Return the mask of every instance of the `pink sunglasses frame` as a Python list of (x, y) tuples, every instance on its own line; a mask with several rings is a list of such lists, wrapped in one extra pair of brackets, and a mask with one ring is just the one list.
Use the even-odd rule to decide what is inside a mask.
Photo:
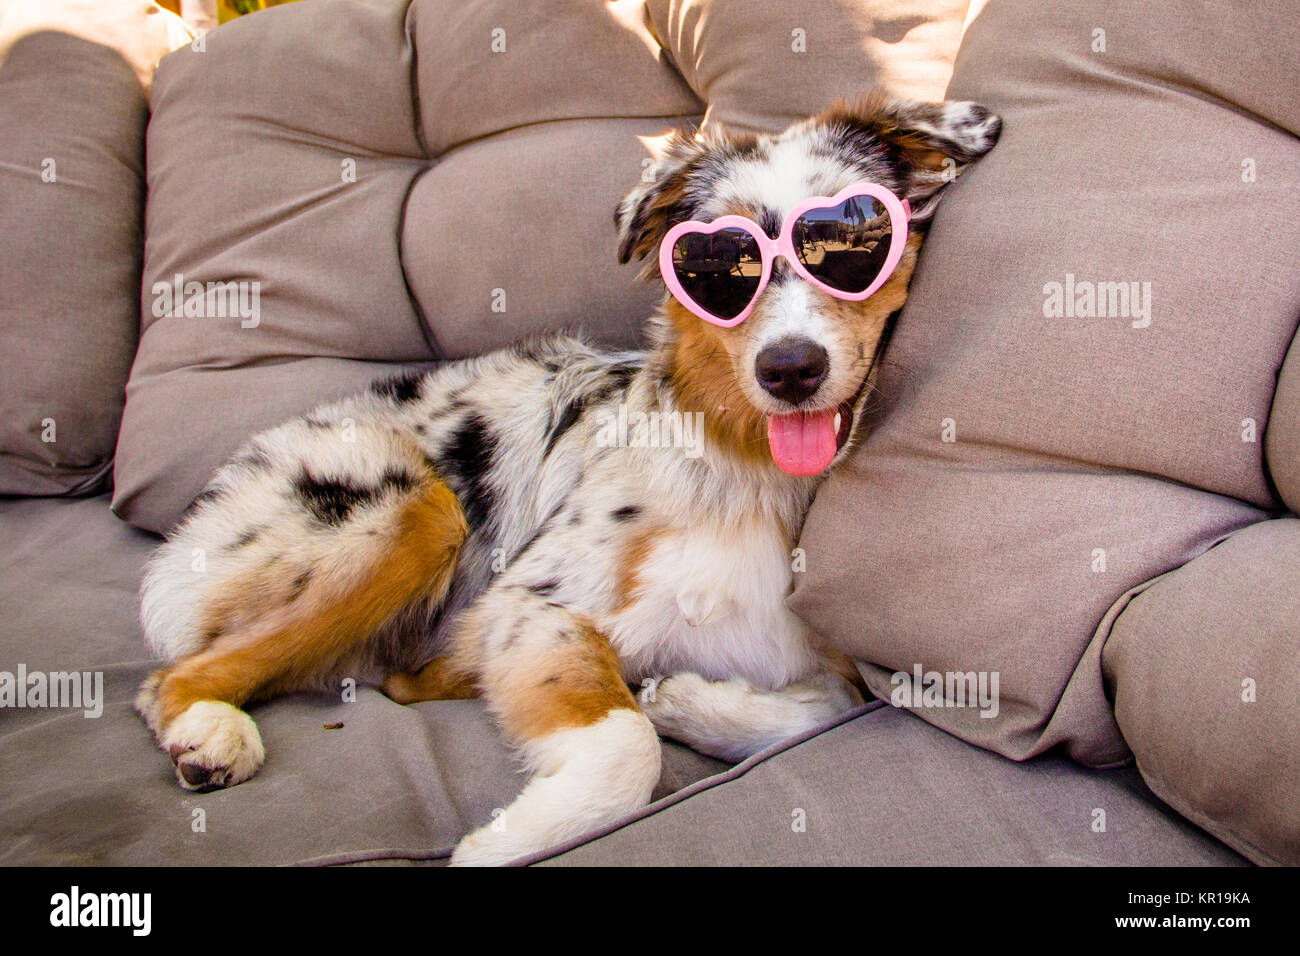
[[(901, 200), (885, 187), (872, 183), (859, 183), (845, 188), (832, 197), (814, 196), (800, 202), (786, 216), (777, 240), (771, 239), (759, 224), (745, 217), (733, 215), (724, 216), (709, 222), (689, 221), (677, 224), (668, 231), (661, 243), (659, 253), (659, 270), (669, 291), (680, 304), (701, 319), (724, 328), (733, 328), (748, 318), (769, 281), (776, 258), (784, 257), (800, 277), (838, 299), (858, 302), (869, 297), (887, 281), (901, 259), (907, 238), (911, 208), (906, 199)], [(854, 294), (834, 289), (817, 279), (800, 262), (792, 240), (793, 225), (808, 210), (835, 206), (850, 198), (866, 195), (880, 201), (890, 216), (892, 234), (890, 247), (880, 273), (866, 290)], [(760, 281), (752, 299), (743, 311), (733, 318), (724, 319), (714, 315), (695, 302), (684, 290), (672, 266), (672, 250), (680, 236), (689, 233), (711, 234), (725, 228), (739, 228), (755, 238), (762, 257), (762, 271)]]

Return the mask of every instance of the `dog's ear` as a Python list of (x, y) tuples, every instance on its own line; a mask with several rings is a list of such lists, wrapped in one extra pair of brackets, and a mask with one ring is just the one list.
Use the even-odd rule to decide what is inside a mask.
[(624, 197), (616, 208), (614, 216), (619, 238), (618, 261), (624, 265), (633, 258), (643, 259), (655, 252), (660, 241), (672, 225), (689, 218), (690, 208), (687, 193), (690, 174), (710, 147), (710, 142), (697, 134), (675, 129), (661, 140), (656, 161), (645, 169), (641, 183)]
[(820, 118), (825, 122), (842, 124), (851, 132), (875, 138), (889, 145), (904, 180), (904, 193), (911, 206), (911, 222), (925, 222), (933, 216), (945, 186), (954, 181), (968, 166), (991, 150), (997, 141), (1002, 127), (1001, 119), (979, 104), (967, 101), (919, 102), (888, 98), (876, 92), (851, 103), (838, 102)]

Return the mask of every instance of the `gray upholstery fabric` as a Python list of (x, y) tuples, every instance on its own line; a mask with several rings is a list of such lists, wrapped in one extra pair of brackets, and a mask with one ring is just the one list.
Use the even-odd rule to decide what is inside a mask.
[(411, 291), (428, 323), (430, 337), (438, 354), (459, 358), (501, 347), (532, 333), (559, 328), (580, 329), (599, 342), (625, 347), (641, 341), (643, 324), (662, 296), (662, 289), (635, 280), (640, 264), (616, 264), (617, 239), (612, 214), (617, 201), (640, 177), (646, 152), (641, 139), (657, 136), (666, 127), (663, 119), (593, 118), (523, 126), (455, 149), (412, 186), (401, 237)]
[[(1238, 29), (1227, 12), (1150, 38), (1139, 15), (1106, 2), (1044, 8), (1027, 0), (993, 0), (977, 9), (951, 94), (981, 99), (1008, 119), (1003, 144), (946, 199), (885, 372), (886, 420), (852, 468), (823, 489), (804, 540), (809, 569), (794, 603), (815, 626), (858, 655), (878, 691), (895, 668), (1000, 669), (1003, 720), (948, 710), (921, 714), (957, 734), (1022, 758), (1058, 745), (1094, 764), (1123, 760), (1130, 743), (1153, 786), (1183, 812), (1260, 860), (1293, 859), (1294, 760), (1275, 749), (1294, 738), (1294, 709), (1241, 716), (1213, 695), (1246, 664), (1289, 693), (1295, 522), (1255, 523), (1297, 496), (1295, 357), (1272, 388), (1300, 311), (1295, 265), (1296, 41), (1279, 0)], [(764, 129), (822, 104), (821, 82), (905, 82), (913, 57), (927, 50), (910, 95), (946, 74), (959, 2), (900, 3), (888, 17), (846, 0), (819, 0), (788, 20), (783, 6), (705, 0), (557, 4), (552, 18), (508, 0), (466, 6), (449, 0), (312, 0), (237, 22), (167, 60), (155, 86), (142, 334), (118, 450), (116, 508), (139, 527), (167, 528), (222, 460), (253, 431), (396, 370), (503, 344), (529, 330), (572, 320), (624, 342), (656, 294), (612, 265), (612, 204), (643, 168), (637, 137), (694, 116)], [(0, 671), (100, 671), (107, 682), (104, 715), (0, 707), (0, 863), (258, 863), (440, 860), (461, 835), (516, 795), (523, 778), (476, 701), (399, 706), (364, 688), (354, 703), (303, 694), (254, 708), (271, 756), (253, 782), (207, 796), (184, 793), (128, 702), (150, 668), (136, 621), (139, 568), (154, 540), (114, 519), (104, 497), (73, 502), (0, 499)], [(1050, 755), (1015, 765), (888, 708), (733, 771), (670, 743), (657, 805), (600, 840), (553, 862), (1227, 863), (1241, 859), (1155, 802), (1133, 770), (1090, 772)], [(42, 230), (0, 229), (0, 252), (18, 280), (0, 285), (0, 493), (89, 493), (106, 477), (138, 316), (141, 96), (107, 48), (44, 34), (15, 43), (0, 71), (0, 216), (42, 221)], [(1090, 278), (1153, 280), (1158, 299), (1152, 327), (1043, 323), (1040, 289), (1072, 270)], [(261, 321), (151, 315), (153, 282), (248, 279), (262, 287)], [(32, 178), (46, 152), (31, 131), (58, 139), (62, 192)], [(1246, 254), (1218, 215), (1225, 195), (1249, 228)], [(562, 50), (578, 36), (594, 50), (580, 83)], [(1086, 53), (1098, 16), (1109, 29), (1110, 55)], [(1241, 439), (1241, 422), (1268, 420), (1267, 445)], [(1186, 727), (1220, 734), (1199, 762)], [(1227, 779), (1237, 747), (1253, 776)], [(59, 443), (39, 441), (42, 418), (56, 419)], [(1259, 167), (1258, 181), (1240, 180), (1244, 158)], [(939, 439), (950, 416), (959, 440)]]
[[(421, 129), (428, 151), (437, 157), (483, 137), (528, 126), (599, 117), (610, 119), (676, 118), (702, 113), (705, 106), (691, 91), (651, 31), (644, 3), (593, 4), (582, 0), (550, 0), (543, 4), (520, 3), (515, 0), (482, 0), (469, 4), (456, 0), (415, 0), (410, 6), (410, 30), (415, 39)], [(586, 205), (581, 189), (562, 192), (566, 198)], [(507, 182), (493, 181), (492, 189), (508, 195), (512, 192)], [(818, 7), (832, 0), (814, 0)], [(582, 154), (580, 145), (570, 158)], [(601, 155), (603, 145), (590, 155)]]
[[(129, 706), (139, 683), (153, 668), (138, 627), (136, 591), (142, 562), (156, 539), (113, 518), (104, 496), (72, 502), (44, 499), (0, 500), (0, 671), (102, 671), (105, 705), (98, 719), (70, 709), (0, 709), (0, 864), (271, 864), (399, 858), (440, 859), (467, 830), (491, 820), (493, 811), (516, 796), (525, 779), (478, 701), (428, 702), (403, 708), (372, 689), (360, 688), (353, 704), (318, 695), (297, 695), (252, 708), (268, 751), (267, 763), (255, 778), (229, 790), (199, 795), (178, 788), (167, 757)], [(665, 768), (657, 792), (663, 796), (726, 766), (675, 744), (665, 744)], [(194, 832), (195, 810), (204, 810), (206, 832)], [(344, 728), (326, 731), (323, 725), (342, 721)]]
[(941, 100), (950, 76), (969, 0), (804, 0), (797, 4), (743, 0), (648, 0), (646, 6), (654, 33), (677, 69), (708, 108), (704, 123), (736, 130), (778, 131), (842, 97), (850, 97), (878, 86), (898, 96), (921, 100)]
[(34, 32), (18, 39), (0, 55), (0, 259), (0, 383), (0, 494), (86, 494), (103, 487), (110, 472), (128, 373), (136, 345), (142, 228), (144, 141), (148, 102), (132, 65), (111, 48), (60, 32)]
[(1198, 558), (1158, 580), (1131, 600), (1116, 620), (1102, 656), (1118, 722), (1144, 776), (1154, 791), (1172, 806), (1255, 861), (1300, 865), (1300, 640), (1300, 519), (1285, 518), (1258, 523), (1235, 533)]
[[(1131, 768), (1095, 772), (1054, 756), (1019, 764), (970, 746), (900, 710), (885, 706), (788, 750), (664, 808), (595, 841), (538, 861), (546, 865), (646, 866), (831, 865), (1238, 865), (1246, 861), (1160, 805)], [(1093, 829), (1098, 820), (1104, 821), (1104, 833)]]
[[(155, 78), (148, 138), (148, 200), (139, 351), (131, 374), (114, 472), (116, 511), (137, 526), (160, 531), (170, 526), (221, 464), (250, 434), (361, 386), (387, 372), (379, 363), (429, 362), (434, 358), (404, 280), (397, 229), (410, 186), (426, 165), (409, 84), (414, 57), (405, 33), (406, 4), (324, 0), (275, 8), (225, 25), (205, 38), (203, 50), (185, 47), (163, 59)], [(171, 286), (179, 274), (184, 282), (243, 282), (258, 292), (256, 319), (227, 314), (155, 315), (155, 285)]]
[[(137, 526), (157, 531), (168, 529), (217, 468), (249, 435), (362, 386), (386, 363), (415, 363), (479, 353), (555, 325), (580, 325), (607, 341), (630, 345), (658, 293), (636, 282), (637, 266), (617, 267), (612, 212), (617, 201), (641, 176), (646, 153), (639, 141), (702, 112), (702, 105), (665, 61), (634, 10), (567, 0), (540, 14), (506, 0), (467, 7), (451, 0), (318, 0), (287, 5), (227, 24), (207, 37), (203, 51), (185, 47), (164, 59), (155, 79), (148, 147), (150, 159), (141, 343), (129, 386), (114, 475), (116, 512)], [(154, 284), (256, 281), (260, 313), (254, 326), (240, 316), (154, 316)], [(573, 82), (572, 62), (561, 55), (578, 36), (589, 37), (601, 83)], [(504, 31), (501, 52), (493, 52), (496, 29)]]
[(1277, 389), (1274, 396), (1265, 436), (1265, 449), (1270, 475), (1279, 493), (1293, 512), (1300, 512), (1300, 336), (1293, 343), (1278, 377)]
[[(1005, 120), (998, 146), (951, 187), (938, 212), (881, 372), (882, 418), (850, 463), (822, 486), (803, 533), (809, 573), (799, 576), (792, 606), (819, 632), (864, 662), (873, 691), (887, 694), (895, 672), (997, 672), (1003, 706), (992, 720), (961, 707), (925, 708), (918, 715), (970, 741), (1020, 759), (1060, 745), (1082, 762), (1101, 767), (1129, 754), (1105, 694), (1099, 655), (1107, 613), (1132, 589), (1204, 552), (1219, 538), (1280, 510), (1265, 469), (1263, 435), (1280, 366), (1300, 317), (1300, 246), (1293, 198), (1300, 190), (1300, 142), (1293, 133), (1300, 62), (1293, 4), (1272, 0), (1247, 17), (1229, 7), (1208, 9), (1174, 0), (1143, 4), (991, 0), (973, 6), (947, 95), (985, 103)], [(1073, 284), (1069, 310), (1052, 302)]]

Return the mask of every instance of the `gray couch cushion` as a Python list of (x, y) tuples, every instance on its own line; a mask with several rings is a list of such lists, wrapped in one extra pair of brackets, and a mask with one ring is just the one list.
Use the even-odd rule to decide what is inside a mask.
[(642, 173), (646, 150), (642, 142), (663, 132), (665, 119), (597, 118), (526, 125), (456, 148), (413, 185), (401, 235), (410, 287), (428, 323), (430, 337), (438, 354), (454, 357), (474, 355), (512, 343), (530, 333), (559, 328), (580, 329), (599, 341), (623, 347), (640, 342), (645, 320), (658, 303), (663, 289), (635, 281), (638, 264), (618, 267), (612, 209)]
[[(148, 203), (139, 351), (132, 369), (114, 473), (116, 511), (137, 525), (152, 530), (168, 529), (228, 455), (251, 434), (389, 372), (380, 364), (434, 360), (403, 278), (397, 229), (410, 187), (425, 165), (410, 85), (414, 54), (405, 32), (406, 2), (321, 1), (280, 7), (226, 24), (206, 37), (202, 50), (187, 46), (164, 59), (155, 78), (148, 138)], [(241, 283), (249, 308), (235, 315), (216, 300), (199, 315), (170, 314), (176, 297), (166, 295), (179, 274), (183, 283)]]
[[(486, 136), (533, 125), (601, 117), (611, 119), (675, 118), (703, 112), (703, 106), (676, 71), (651, 31), (644, 2), (592, 3), (581, 0), (550, 0), (543, 4), (520, 3), (515, 0), (414, 0), (410, 17), (418, 59), (416, 79), (423, 135), (429, 152), (436, 157)], [(489, 188), (510, 195), (509, 182), (492, 177)], [(581, 191), (565, 191), (565, 197), (580, 200)], [(532, 176), (544, 180), (544, 171), (535, 169)]]
[[(0, 493), (41, 495), (84, 494), (103, 487), (110, 472), (126, 382), (137, 337), (145, 128), (148, 114), (146, 96), (131, 65), (114, 49), (60, 31), (27, 34), (0, 52), (0, 257), (4, 271), (0, 294)], [(0, 48), (13, 41), (0, 30)]]
[(610, 834), (557, 854), (542, 854), (533, 861), (551, 865), (615, 866), (874, 865), (1241, 865), (1242, 858), (1160, 805), (1133, 770), (1091, 771), (1054, 756), (1017, 764), (966, 744), (895, 708), (884, 706), (770, 758), (751, 761), (730, 773), (699, 783), (686, 800), (666, 802)]
[[(138, 527), (168, 529), (217, 468), (250, 434), (360, 387), (384, 371), (378, 363), (417, 363), (485, 351), (544, 327), (583, 325), (609, 342), (631, 343), (655, 293), (636, 283), (637, 266), (617, 267), (612, 208), (643, 171), (639, 141), (703, 107), (661, 57), (635, 9), (567, 0), (542, 16), (508, 0), (466, 6), (450, 0), (318, 0), (281, 6), (228, 24), (208, 35), (203, 51), (185, 48), (164, 59), (156, 77), (149, 135), (149, 186), (141, 343), (131, 378), (115, 467), (115, 510)], [(170, 287), (178, 274), (187, 283), (241, 282), (257, 292), (258, 316), (154, 314), (154, 286)], [(579, 35), (600, 46), (599, 82), (574, 84), (569, 47)], [(494, 52), (497, 28), (505, 48)]]
[(1238, 532), (1133, 597), (1116, 620), (1102, 656), (1118, 722), (1148, 784), (1168, 803), (1257, 862), (1300, 865), (1300, 618), (1300, 519), (1284, 518), (1255, 524)]
[(181, 20), (148, 0), (4, 0), (0, 5), (0, 259), (4, 269), (0, 289), (0, 494), (91, 494), (108, 480), (124, 399), (123, 390), (137, 342), (147, 96), (157, 62), (170, 49), (190, 39)]
[(1293, 342), (1278, 377), (1278, 384), (1270, 412), (1265, 439), (1265, 449), (1270, 474), (1279, 493), (1293, 512), (1300, 512), (1300, 335)]
[(968, 0), (891, 0), (887, 3), (846, 0), (804, 0), (797, 4), (748, 0), (648, 0), (646, 5), (655, 35), (696, 94), (709, 106), (704, 122), (738, 130), (777, 131), (819, 110), (838, 97), (849, 97), (878, 86), (898, 96), (922, 100), (940, 100), (950, 77)]
[[(255, 778), (229, 790), (199, 795), (179, 789), (167, 758), (129, 705), (140, 681), (157, 665), (148, 659), (139, 628), (136, 592), (143, 559), (158, 540), (112, 517), (104, 496), (72, 502), (36, 499), (0, 502), (0, 672), (102, 671), (105, 699), (101, 717), (87, 718), (80, 709), (0, 709), (0, 864), (49, 865), (271, 864), (379, 859), (442, 859), (465, 832), (492, 819), (492, 811), (514, 798), (526, 779), (478, 701), (446, 701), (399, 707), (374, 689), (361, 688), (354, 703), (305, 693), (253, 708), (269, 753), (267, 763)], [(675, 744), (665, 744), (664, 770), (657, 793), (663, 796), (726, 766)], [(204, 810), (206, 832), (192, 829), (198, 809)], [(337, 722), (345, 727), (326, 731), (323, 725)]]

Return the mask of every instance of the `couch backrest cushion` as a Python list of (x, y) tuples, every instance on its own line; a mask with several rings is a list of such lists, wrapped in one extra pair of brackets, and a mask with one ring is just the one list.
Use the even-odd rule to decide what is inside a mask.
[[(544, 328), (579, 327), (610, 344), (632, 345), (663, 290), (636, 280), (641, 264), (616, 265), (615, 204), (645, 172), (652, 140), (673, 126), (698, 122), (706, 106), (672, 64), (690, 60), (693, 76), (717, 77), (737, 113), (780, 125), (765, 104), (789, 102), (792, 62), (819, 81), (793, 101), (797, 117), (878, 80), (871, 18), (845, 19), (846, 0), (814, 0), (791, 12), (778, 0), (740, 5), (723, 1), (674, 5), (728, 25), (707, 35), (707, 49), (664, 49), (670, 5), (630, 1), (555, 0), (544, 7), (505, 0), (468, 4), (454, 0), (312, 0), (241, 18), (209, 34), (203, 51), (184, 49), (164, 60), (156, 79), (149, 134), (148, 204), (141, 343), (129, 386), (115, 473), (114, 509), (133, 524), (158, 531), (171, 526), (217, 468), (250, 434), (393, 372), (394, 364), (419, 364), (480, 353)], [(928, 36), (930, 95), (939, 95), (954, 51), (960, 14), (952, 0), (936, 0), (933, 14), (887, 24), (888, 37)], [(257, 293), (257, 315), (174, 314), (167, 297), (189, 303), (188, 282), (224, 284)], [(808, 53), (790, 50), (791, 30), (807, 28)], [(776, 59), (759, 75), (749, 65), (759, 57)]]
[(821, 0), (796, 4), (747, 0), (649, 0), (648, 7), (656, 34), (695, 93), (709, 105), (705, 121), (740, 130), (778, 131), (841, 97), (880, 86), (901, 97), (923, 100), (940, 99), (952, 72), (952, 66), (969, 0)]
[[(618, 38), (630, 28), (599, 6), (572, 0), (550, 27), (517, 3), (478, 4), (473, 12), (450, 0), (320, 0), (274, 8), (233, 22), (207, 35), (204, 50), (178, 50), (158, 70), (149, 135), (149, 188), (141, 344), (129, 387), (116, 467), (114, 509), (129, 521), (159, 531), (171, 525), (216, 469), (250, 434), (392, 373), (396, 365), (427, 363), (499, 346), (538, 328), (586, 320), (609, 340), (630, 343), (636, 327), (622, 314), (631, 302), (648, 309), (652, 293), (635, 282), (635, 269), (614, 266), (612, 210), (618, 197), (641, 172), (639, 135), (658, 133), (666, 123), (657, 117), (698, 114), (703, 107), (648, 44)], [(585, 74), (579, 83), (561, 49), (576, 23), (582, 36), (599, 35), (623, 51), (626, 86), (605, 97)], [(175, 314), (177, 276), (186, 302), (185, 283), (235, 283), (258, 314)], [(537, 92), (539, 70), (552, 87), (563, 80), (590, 93), (560, 108)], [(448, 21), (467, 18), (463, 31), (448, 32)], [(498, 98), (507, 106), (498, 123), (493, 105)]]
[(7, 3), (0, 12), (0, 257), (4, 271), (0, 298), (0, 494), (49, 495), (92, 493), (102, 488), (110, 475), (126, 381), (138, 335), (145, 133), (148, 111), (145, 89), (156, 61), (176, 42), (175, 18), (150, 4), (120, 0), (107, 3), (33, 0)]
[(148, 142), (148, 195), (140, 345), (130, 379), (115, 469), (114, 510), (131, 522), (155, 530), (171, 524), (214, 470), (253, 429), (269, 426), (305, 405), (364, 385), (393, 362), (416, 362), (434, 358), (404, 285), (396, 231), (409, 187), (424, 167), (409, 79), (413, 63), (402, 4), (373, 5), (327, 0), (289, 5), (235, 20), (206, 35), (200, 48), (183, 48), (163, 61), (155, 78)]
[(850, 465), (823, 486), (805, 528), (808, 571), (798, 583), (793, 605), (821, 633), (871, 664), (869, 682), (878, 694), (905, 686), (894, 674), (997, 671), (1002, 705), (994, 717), (975, 707), (918, 707), (921, 716), (974, 742), (1020, 758), (1062, 743), (1078, 758), (1101, 765), (1128, 754), (1105, 697), (1098, 651), (1111, 609), (1127, 591), (1205, 551), (1217, 538), (1278, 509), (1261, 451), (1277, 374), (1300, 317), (1300, 236), (1293, 198), (1300, 193), (1300, 141), (1296, 139), (1300, 56), (1290, 3), (1272, 0), (1246, 16), (1173, 0), (1139, 5), (991, 0), (972, 10), (948, 94), (981, 102), (1004, 117), (1000, 143), (944, 198), (883, 368), (884, 418)]

